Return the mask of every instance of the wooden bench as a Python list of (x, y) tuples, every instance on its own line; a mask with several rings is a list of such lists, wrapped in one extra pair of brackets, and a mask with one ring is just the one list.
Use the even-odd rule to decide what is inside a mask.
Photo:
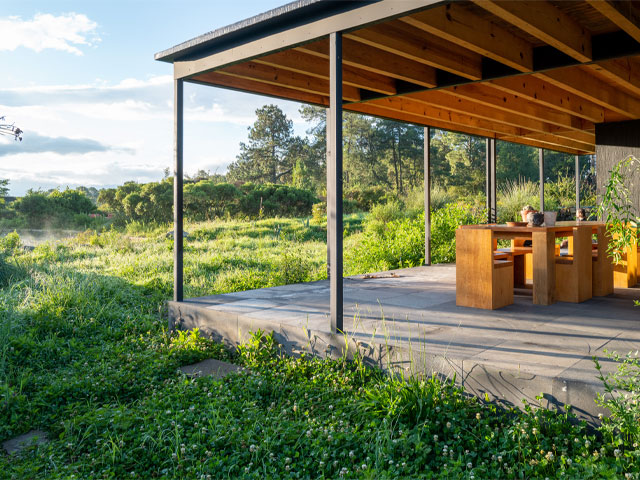
[(637, 246), (635, 244), (630, 247), (625, 248), (620, 262), (614, 265), (614, 286), (618, 288), (629, 288), (635, 286), (638, 282), (638, 262), (639, 252)]
[(487, 229), (463, 229), (459, 228), (456, 232), (456, 305), (462, 306), (486, 309), (496, 309), (513, 303), (513, 273), (514, 263), (507, 252), (495, 252), (496, 239), (491, 230)]
[[(573, 232), (572, 250), (573, 255), (561, 256), (555, 256), (555, 262), (556, 280), (555, 297), (557, 301), (577, 303), (590, 299), (592, 296), (593, 268), (592, 261), (588, 261), (592, 256), (592, 250), (591, 233), (590, 229), (574, 227)], [(588, 260), (586, 261), (575, 261), (579, 258)]]
[(614, 266), (612, 261), (607, 252), (609, 241), (609, 236), (604, 225), (597, 228), (597, 243), (592, 245), (592, 292), (593, 296), (605, 296), (613, 293), (614, 289)]

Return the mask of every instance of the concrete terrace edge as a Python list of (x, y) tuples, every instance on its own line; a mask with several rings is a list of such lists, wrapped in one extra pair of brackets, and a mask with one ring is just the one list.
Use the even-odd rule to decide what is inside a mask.
[(400, 372), (405, 376), (418, 374), (435, 375), (442, 379), (453, 379), (470, 394), (502, 405), (523, 408), (524, 400), (532, 405), (562, 411), (568, 404), (576, 416), (593, 425), (599, 424), (598, 415), (608, 412), (595, 404), (596, 393), (604, 393), (603, 385), (595, 380), (591, 382), (566, 378), (562, 374), (555, 376), (544, 376), (523, 372), (516, 369), (500, 368), (483, 364), (472, 360), (439, 355), (413, 349), (409, 346), (375, 342), (364, 342), (348, 336), (332, 334), (324, 331), (312, 331), (303, 327), (246, 317), (233, 313), (217, 311), (186, 302), (169, 301), (168, 305), (169, 329), (191, 330), (197, 327), (203, 335), (233, 348), (249, 339), (251, 333), (261, 330), (266, 333), (274, 332), (274, 338), (287, 354), (294, 355), (305, 352), (320, 357), (340, 358), (346, 350), (347, 358), (353, 358), (354, 352), (359, 351), (366, 364), (390, 371)]

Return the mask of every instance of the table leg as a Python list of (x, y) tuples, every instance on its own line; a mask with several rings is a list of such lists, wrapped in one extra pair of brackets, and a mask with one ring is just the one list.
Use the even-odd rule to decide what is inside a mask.
[(555, 236), (553, 232), (549, 231), (532, 232), (533, 294), (533, 304), (549, 305), (555, 302), (554, 296), (555, 288)]

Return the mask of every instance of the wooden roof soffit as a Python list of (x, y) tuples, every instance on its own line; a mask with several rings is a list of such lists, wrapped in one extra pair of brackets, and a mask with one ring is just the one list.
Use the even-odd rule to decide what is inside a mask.
[[(436, 70), (431, 66), (352, 40), (343, 37), (343, 64), (356, 68), (428, 88), (437, 87)], [(295, 50), (303, 52), (328, 60), (329, 56), (329, 41), (325, 39), (297, 47)]]
[(518, 0), (507, 1), (497, 0), (473, 0), (474, 3), (525, 32), (556, 48), (571, 57), (581, 62), (588, 62), (592, 60), (592, 53), (591, 34), (565, 13), (546, 1)]
[(610, 20), (637, 41), (640, 42), (640, 6), (635, 2), (615, 2), (608, 0), (586, 0), (591, 6), (597, 10), (604, 16)]
[(402, 22), (451, 42), (461, 45), (469, 50), (509, 66), (520, 72), (529, 72), (533, 70), (533, 49), (531, 44), (519, 37), (487, 20), (481, 18), (459, 4), (453, 3), (441, 8), (435, 8), (407, 16), (400, 19)]
[(539, 78), (561, 88), (631, 119), (636, 118), (640, 118), (640, 99), (637, 98), (617, 88), (611, 88), (610, 84), (596, 77), (590, 73), (588, 67), (573, 67), (554, 70), (535, 74)]
[(408, 59), (440, 69), (471, 80), (482, 80), (482, 59), (481, 55), (436, 36), (421, 30), (398, 20), (388, 22), (353, 31), (344, 35), (345, 37)]

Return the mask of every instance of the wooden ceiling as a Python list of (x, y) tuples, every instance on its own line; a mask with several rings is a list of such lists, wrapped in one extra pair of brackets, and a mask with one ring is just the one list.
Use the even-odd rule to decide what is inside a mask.
[[(595, 149), (595, 123), (640, 119), (640, 3), (600, 0), (572, 1), (524, 1), (474, 0), (442, 4), (346, 31), (343, 36), (343, 91), (344, 109), (361, 113), (577, 154), (593, 153)], [(186, 80), (325, 106), (329, 105), (329, 40), (325, 37), (190, 76)]]

